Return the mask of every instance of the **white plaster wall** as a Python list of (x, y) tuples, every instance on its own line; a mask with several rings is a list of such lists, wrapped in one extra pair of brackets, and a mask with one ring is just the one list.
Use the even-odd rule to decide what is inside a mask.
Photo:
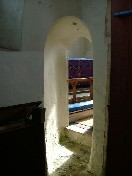
[(109, 74), (110, 62), (109, 64), (110, 58), (110, 5), (110, 1), (104, 0), (99, 1), (97, 0), (89, 0), (91, 1), (84, 0), (83, 3), (83, 19), (88, 25), (89, 23), (89, 29), (92, 37), (93, 43), (93, 54), (94, 62), (93, 60), (94, 65), (93, 69), (94, 83), (94, 119), (93, 136), (92, 145), (91, 156), (90, 160), (89, 167), (94, 174), (98, 176), (102, 176), (104, 173), (105, 167), (106, 151), (107, 133), (108, 113), (107, 109), (109, 93)]
[[(46, 122), (47, 129), (52, 129), (47, 135), (47, 140), (50, 145), (50, 149), (49, 153), (52, 159), (54, 148), (52, 148), (58, 140), (58, 135), (57, 131), (68, 124), (67, 107), (65, 100), (67, 92), (66, 71), (67, 66), (65, 60), (67, 53), (70, 49), (74, 41), (81, 37), (86, 37), (91, 41), (90, 36), (86, 29), (86, 26), (73, 17), (71, 21), (64, 20), (55, 22), (60, 17), (66, 16), (68, 15), (77, 17), (85, 21), (89, 28), (93, 40), (94, 74), (94, 127), (92, 151), (90, 166), (91, 170), (98, 176), (102, 176), (104, 167), (104, 161), (106, 142), (104, 137), (106, 130), (106, 118), (107, 110), (106, 106), (108, 102), (107, 76), (108, 74), (107, 70), (108, 58), (107, 54), (109, 38), (106, 41), (105, 34), (105, 21), (107, 4), (107, 0), (88, 0), (90, 1), (84, 0), (81, 1), (77, 0), (34, 0), (25, 0), (22, 33), (22, 47), (20, 52), (0, 51), (0, 78), (1, 82), (0, 87), (0, 106), (4, 106), (41, 100), (43, 99), (43, 85), (44, 87), (44, 95), (47, 121)], [(80, 31), (76, 30), (78, 26), (71, 25), (73, 20), (77, 20), (78, 24), (82, 27)], [(44, 70), (45, 78), (43, 82), (43, 61), (44, 63)], [(45, 44), (45, 55), (43, 51)], [(44, 62), (43, 59), (43, 53), (44, 55)], [(46, 38), (47, 34), (49, 38)]]
[(68, 54), (69, 58), (93, 58), (93, 49), (92, 42), (91, 42), (85, 38), (83, 37), (80, 38), (74, 41), (70, 49), (69, 50)]
[[(3, 82), (0, 86), (0, 106), (5, 106), (24, 103), (28, 102), (35, 101), (43, 100), (43, 96), (44, 82), (42, 74), (44, 74), (44, 47), (49, 28), (53, 24), (55, 20), (62, 16), (69, 15), (81, 16), (82, 10), (81, 1), (75, 0), (62, 1), (58, 0), (25, 0), (23, 5), (23, 0), (19, 2), (16, 0), (12, 0), (14, 1), (10, 1), (10, 12), (13, 3), (13, 10), (18, 3), (22, 4), (23, 10), (22, 8), (21, 11), (23, 12), (22, 25), (22, 29), (18, 28), (21, 34), (21, 38), (18, 38), (21, 45), (20, 51), (16, 52), (11, 52), (7, 50), (0, 49), (0, 65), (1, 69), (0, 80)], [(10, 31), (11, 27), (13, 27), (13, 31), (17, 31), (17, 24), (15, 29), (15, 23), (9, 24), (10, 20), (6, 20), (8, 29), (6, 30)], [(6, 35), (7, 39), (12, 40), (12, 35)], [(11, 14), (10, 18), (14, 21), (14, 16), (13, 18)], [(18, 14), (17, 12), (13, 14)]]
[[(51, 57), (52, 55), (57, 60), (55, 68), (54, 65), (54, 60), (50, 60), (50, 67), (45, 67), (46, 73), (49, 73), (45, 79), (48, 79), (45, 86), (43, 78), (44, 70), (44, 59), (45, 61), (44, 53), (44, 49), (49, 29), (58, 18), (64, 16), (69, 15), (73, 15), (81, 18), (82, 14), (82, 2), (77, 0), (67, 0), (69, 1), (61, 0), (25, 0), (24, 4), (21, 34), (22, 38), (20, 51), (16, 52), (4, 51), (0, 50), (0, 79), (2, 83), (0, 86), (0, 106), (6, 106), (25, 103), (43, 100), (43, 96), (47, 96), (46, 94), (44, 95), (43, 91), (48, 83), (51, 87), (46, 91), (50, 91), (52, 96), (49, 96), (49, 107), (46, 112), (49, 114), (50, 123), (45, 125), (47, 125), (47, 129), (53, 129), (49, 131), (48, 138), (51, 147), (49, 153), (50, 151), (50, 156), (54, 154), (53, 145), (54, 147), (54, 140), (57, 135), (56, 130), (59, 128), (64, 127), (64, 123), (68, 125), (67, 118), (63, 117), (63, 113), (66, 112), (66, 106), (63, 106), (64, 102), (63, 102), (65, 94), (58, 89), (59, 83), (62, 90), (68, 83), (63, 84), (59, 82), (58, 77), (62, 80), (65, 76), (65, 70), (62, 68), (66, 67), (64, 60), (58, 60), (58, 56), (64, 59), (65, 58), (65, 54), (63, 47), (57, 48), (56, 51), (51, 52)], [(62, 75), (55, 74), (56, 69), (62, 69)], [(48, 112), (48, 111), (52, 105), (52, 113)], [(47, 58), (50, 59), (50, 53), (49, 52)], [(65, 45), (67, 45), (67, 41), (64, 41)], [(56, 85), (51, 86), (53, 82)], [(62, 107), (60, 112), (58, 109)], [(54, 120), (55, 117), (58, 120)], [(57, 54), (61, 52), (62, 54)], [(52, 72), (49, 71), (52, 70)], [(50, 95), (50, 93), (47, 94)]]
[[(107, 108), (109, 92), (108, 86), (109, 80), (109, 72), (110, 46), (110, 36), (106, 35), (109, 33), (106, 29), (109, 25), (109, 20), (105, 18), (110, 18), (110, 13), (108, 17), (106, 12), (109, 10), (110, 12), (110, 7), (107, 7), (107, 1), (100, 1), (95, 0), (87, 1), (83, 0), (83, 18), (84, 22), (88, 25), (92, 39), (93, 43), (94, 72), (94, 123), (92, 145), (90, 161), (88, 166), (91, 171), (97, 176), (101, 176), (104, 174), (105, 166), (106, 149), (107, 135), (107, 131), (108, 115)], [(58, 63), (60, 59), (64, 61), (64, 56), (68, 54), (75, 41), (80, 37), (88, 37), (91, 42), (91, 38), (89, 38), (80, 26), (81, 32), (77, 30), (78, 25), (71, 28), (68, 24), (72, 22), (74, 18), (73, 18), (71, 22), (63, 19), (59, 21), (61, 25), (55, 23), (48, 35), (45, 51), (45, 77), (48, 77), (49, 81), (45, 78), (45, 86), (50, 87), (50, 91), (45, 88), (45, 107), (47, 107), (47, 111), (46, 116), (48, 121), (49, 127), (58, 124), (56, 129), (60, 129), (64, 127), (68, 124), (68, 120), (66, 110), (67, 102), (62, 102), (62, 98), (64, 100), (67, 90), (65, 87), (66, 79), (65, 75), (66, 65), (62, 64), (59, 68)], [(54, 63), (52, 67), (53, 71), (50, 69), (52, 62), (47, 63), (49, 58), (51, 62), (51, 57)], [(52, 143), (58, 143), (53, 138)], [(48, 56), (48, 52), (50, 53), (50, 57)], [(48, 51), (49, 48), (53, 48), (52, 49)], [(50, 137), (54, 135), (51, 133)], [(61, 95), (60, 92), (64, 92)], [(58, 106), (61, 109), (57, 109)], [(47, 135), (47, 141), (48, 139), (48, 133)], [(55, 83), (53, 80), (56, 79)], [(50, 79), (52, 83), (52, 86), (51, 85)], [(63, 87), (60, 85), (64, 85)], [(53, 91), (51, 87), (53, 87)], [(58, 101), (61, 100), (61, 102)]]
[(0, 107), (8, 106), (13, 105), (32, 102), (37, 101), (43, 101), (43, 88), (42, 84), (43, 80), (43, 53), (31, 52), (9, 52), (1, 51), (0, 54), (0, 78), (1, 82), (0, 87)]
[[(45, 57), (44, 64), (44, 88), (45, 86), (44, 93), (44, 105), (46, 109), (46, 132), (47, 150), (47, 154), (48, 162), (49, 166), (51, 166), (56, 148), (55, 144), (57, 144), (59, 140), (59, 136), (62, 129), (63, 129), (69, 124), (68, 105), (68, 85), (67, 81), (68, 77), (68, 71), (66, 58), (67, 52), (71, 47), (74, 41), (81, 37), (87, 37), (87, 38), (91, 43), (91, 37), (89, 32), (87, 28), (83, 22), (79, 19), (72, 16), (68, 16), (59, 19), (54, 23), (48, 34), (47, 40), (45, 46), (44, 59)], [(77, 24), (75, 26), (73, 22)], [(51, 149), (52, 147), (52, 151), (51, 153)]]
[(81, 17), (82, 15), (82, 2), (78, 0), (25, 0), (24, 16), (23, 25), (22, 45), (22, 50), (35, 50), (39, 51), (39, 50), (43, 51), (48, 32), (49, 29), (58, 18), (69, 15), (73, 15), (77, 17)]

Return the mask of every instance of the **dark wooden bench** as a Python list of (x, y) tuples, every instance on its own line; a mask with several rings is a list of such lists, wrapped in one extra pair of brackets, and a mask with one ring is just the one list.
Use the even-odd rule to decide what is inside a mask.
[(39, 102), (34, 102), (5, 107), (1, 107), (0, 110), (0, 171), (1, 175), (27, 176), (42, 176), (47, 175), (46, 155), (45, 154), (46, 148), (45, 150), (44, 129), (44, 119), (45, 109), (38, 106), (41, 104), (41, 101), (37, 101)]

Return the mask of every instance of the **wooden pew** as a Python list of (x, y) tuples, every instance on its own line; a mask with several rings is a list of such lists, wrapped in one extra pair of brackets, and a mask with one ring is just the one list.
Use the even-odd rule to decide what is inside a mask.
[(89, 82), (90, 84), (90, 98), (92, 101), (93, 97), (93, 77), (90, 77), (86, 78), (75, 78), (69, 79), (67, 80), (70, 85), (72, 86), (73, 94), (73, 99), (72, 103), (76, 103), (76, 97), (77, 99), (76, 94), (76, 85), (79, 83), (85, 82)]

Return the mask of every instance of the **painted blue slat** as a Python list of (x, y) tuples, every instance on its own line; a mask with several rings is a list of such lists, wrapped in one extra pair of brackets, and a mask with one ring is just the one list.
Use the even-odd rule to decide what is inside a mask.
[(85, 109), (90, 108), (94, 107), (93, 106), (93, 100), (89, 101), (83, 102), (71, 104), (68, 105), (69, 111), (70, 112), (72, 112)]
[(128, 10), (128, 11), (117, 12), (112, 15), (114, 16), (122, 16), (132, 14), (132, 10)]

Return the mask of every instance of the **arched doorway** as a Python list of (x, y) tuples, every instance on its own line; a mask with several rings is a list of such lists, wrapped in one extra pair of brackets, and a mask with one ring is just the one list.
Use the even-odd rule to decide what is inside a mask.
[[(46, 133), (47, 155), (48, 163), (52, 163), (54, 159), (54, 155), (56, 151), (56, 146), (59, 142), (60, 134), (63, 130), (69, 124), (68, 104), (68, 99), (67, 94), (68, 90), (67, 81), (68, 76), (67, 69), (67, 64), (66, 60), (67, 52), (70, 48), (75, 40), (81, 37), (87, 38), (91, 42), (91, 36), (87, 26), (79, 19), (73, 16), (67, 16), (61, 18), (57, 20), (51, 28), (48, 34), (47, 40), (45, 44), (44, 57), (44, 105), (46, 109), (46, 125), (45, 123)], [(110, 51), (107, 45), (104, 41), (104, 32), (99, 32), (104, 30), (104, 25), (100, 25), (91, 31), (92, 35), (94, 52), (94, 102), (94, 122), (92, 140), (92, 145), (90, 159), (90, 163), (87, 162), (88, 168), (94, 173), (101, 175), (105, 166), (106, 147), (107, 135), (107, 118), (108, 88), (108, 71), (109, 71), (107, 63), (110, 56), (109, 51)], [(95, 27), (91, 21), (91, 27)], [(108, 51), (108, 56), (106, 55)]]
[(92, 42), (90, 33), (87, 26), (79, 19), (73, 16), (67, 16), (57, 20), (52, 27), (49, 32), (45, 46), (44, 57), (44, 97), (45, 97), (44, 101), (44, 105), (46, 109), (46, 131), (47, 151), (47, 155), (48, 161), (50, 164), (52, 160), (53, 161), (54, 156), (53, 155), (56, 151), (55, 145), (59, 142), (60, 134), (63, 135), (63, 130), (69, 123), (68, 100), (68, 94), (67, 96), (68, 88), (67, 81), (68, 77), (67, 62), (67, 51), (69, 51), (73, 43), (78, 39), (82, 37), (86, 38), (89, 42)]

